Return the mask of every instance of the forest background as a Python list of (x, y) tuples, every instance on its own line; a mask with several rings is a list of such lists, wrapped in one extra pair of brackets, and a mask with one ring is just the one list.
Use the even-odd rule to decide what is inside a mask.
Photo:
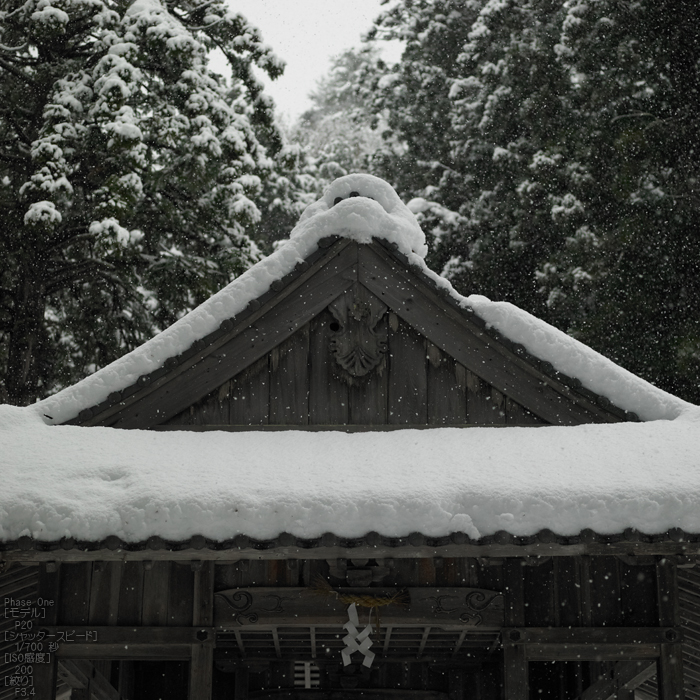
[[(269, 252), (288, 235), (302, 210), (335, 178), (348, 172), (369, 172), (389, 181), (417, 216), (429, 240), (428, 264), (462, 292), (511, 302), (561, 328), (640, 376), (690, 401), (700, 403), (700, 195), (697, 164), (700, 148), (700, 8), (693, 0), (396, 0), (379, 16), (362, 46), (339, 55), (311, 98), (314, 106), (290, 127), (281, 128), (253, 66), (275, 78), (284, 68), (253, 26), (221, 0), (0, 0), (0, 401), (25, 405), (93, 372), (162, 330)], [(386, 65), (376, 47), (376, 38), (401, 40), (405, 49), (398, 63)], [(230, 79), (210, 71), (207, 57), (218, 47), (231, 65)]]

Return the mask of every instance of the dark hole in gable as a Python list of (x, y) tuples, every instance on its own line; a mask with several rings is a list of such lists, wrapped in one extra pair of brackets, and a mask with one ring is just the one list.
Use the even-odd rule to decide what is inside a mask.
[[(363, 196), (374, 201), (374, 198), (364, 195), (360, 195), (360, 193), (356, 191), (354, 191), (350, 193), (348, 198), (353, 198)], [(344, 199), (344, 198), (339, 196), (334, 199), (333, 205), (335, 206), (336, 205)]]
[(340, 330), (340, 325), (337, 321), (334, 321), (330, 322), (329, 327), (331, 331), (336, 332)]

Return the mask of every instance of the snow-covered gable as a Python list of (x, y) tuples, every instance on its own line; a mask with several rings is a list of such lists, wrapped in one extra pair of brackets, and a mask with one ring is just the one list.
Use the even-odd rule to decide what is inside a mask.
[(376, 239), (391, 243), (408, 262), (463, 309), (470, 310), (506, 339), (521, 346), (533, 356), (596, 395), (604, 397), (619, 409), (636, 414), (643, 420), (672, 420), (691, 408), (689, 404), (649, 384), (557, 329), (508, 303), (491, 301), (479, 295), (464, 297), (456, 292), (448, 281), (427, 268), (424, 258), (427, 252), (425, 237), (414, 216), (387, 182), (373, 176), (355, 174), (340, 178), (330, 185), (320, 200), (308, 207), (285, 244), (176, 323), (140, 347), (82, 381), (36, 404), (35, 408), (49, 424), (61, 424), (98, 405), (166, 366), (201, 341), (227, 324), (307, 260), (328, 236), (337, 236), (367, 244)]

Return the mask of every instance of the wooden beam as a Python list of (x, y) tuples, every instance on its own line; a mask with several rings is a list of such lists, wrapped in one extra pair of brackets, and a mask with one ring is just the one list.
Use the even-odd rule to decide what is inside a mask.
[(504, 649), (504, 670), (505, 700), (528, 700), (529, 696), (528, 667), (528, 660), (525, 655), (525, 650), (523, 646), (509, 646)]
[(457, 655), (463, 643), (467, 633), (467, 630), (462, 630), (456, 643), (452, 655), (454, 657)]
[(276, 626), (270, 629), (272, 635), (275, 651), (277, 658), (281, 658), (282, 657), (279, 637), (278, 632)]
[(668, 642), (669, 635), (675, 640), (680, 641), (683, 631), (679, 628), (629, 627), (568, 627), (564, 628), (546, 627), (539, 628), (533, 627), (524, 628), (504, 628), (503, 633), (503, 644), (576, 644), (605, 645), (661, 644)]
[[(525, 625), (525, 612), (523, 566), (524, 562), (521, 558), (504, 561), (503, 568), (505, 615), (505, 625)], [(525, 653), (525, 646), (521, 644), (509, 643), (504, 645), (504, 672), (505, 700), (528, 700), (529, 696), (528, 665), (528, 660)], [(505, 644), (508, 635), (504, 632), (502, 638)]]
[(310, 629), (310, 637), (311, 655), (314, 660), (317, 656), (316, 643), (316, 632), (315, 627), (311, 626)]
[[(655, 659), (659, 656), (661, 644), (583, 644), (572, 643), (570, 644), (533, 644), (521, 645), (525, 650), (527, 659), (533, 661), (612, 661), (628, 659)], [(503, 649), (509, 649), (508, 645)]]
[(246, 658), (246, 652), (242, 638), (241, 631), (236, 629), (234, 633), (238, 648), (242, 658)]
[(193, 645), (190, 667), (189, 700), (210, 700), (212, 692), (213, 679), (214, 651), (213, 645), (208, 645), (201, 644), (197, 645)]
[[(683, 700), (685, 696), (684, 691), (683, 664), (681, 639), (680, 635), (672, 641), (667, 634), (667, 640), (674, 643), (664, 643), (660, 645), (660, 652), (657, 663), (657, 680), (659, 700)], [(680, 616), (678, 596), (677, 568), (675, 562), (670, 557), (663, 557), (658, 559), (656, 566), (657, 582), (657, 593), (659, 616), (659, 623), (670, 627), (680, 624)]]
[(389, 625), (385, 627), (385, 633), (383, 643), (383, 656), (387, 654), (389, 649), (391, 636), (392, 635), (393, 627)]
[(214, 568), (214, 563), (206, 560), (195, 572), (193, 588), (193, 622), (198, 628), (195, 634), (198, 642), (192, 645), (191, 654), (189, 694), (190, 700), (207, 700), (211, 698), (213, 684), (214, 652), (215, 635), (210, 631), (213, 624)]
[(486, 544), (446, 544), (438, 546), (402, 544), (398, 546), (378, 545), (362, 545), (350, 548), (339, 546), (328, 546), (304, 547), (296, 545), (286, 545), (263, 549), (233, 546), (223, 549), (202, 549), (120, 550), (75, 548), (70, 550), (56, 549), (47, 551), (12, 549), (0, 552), (0, 561), (31, 563), (48, 562), (75, 562), (96, 560), (131, 562), (151, 560), (189, 561), (193, 560), (227, 562), (243, 560), (285, 560), (290, 559), (323, 560), (343, 558), (372, 558), (421, 559), (439, 556), (446, 558), (512, 558), (556, 556), (573, 557), (584, 555), (611, 556), (632, 551), (656, 556), (700, 555), (700, 542), (680, 543), (666, 541), (653, 543), (607, 542), (566, 544), (539, 542), (525, 545), (492, 543)]
[(423, 632), (417, 655), (417, 659), (421, 659), (424, 650), (432, 627), (426, 626)]
[[(38, 597), (47, 600), (53, 601), (53, 605), (45, 607), (45, 616), (44, 621), (49, 625), (55, 624), (57, 619), (60, 593), (60, 567), (52, 563), (42, 563), (39, 568)], [(36, 693), (35, 697), (44, 700), (55, 700), (57, 680), (57, 661), (55, 653), (49, 653), (49, 663), (41, 664), (35, 664), (33, 668), (33, 688)]]
[[(246, 627), (265, 629), (291, 625), (342, 626), (347, 619), (347, 605), (334, 596), (319, 596), (313, 589), (288, 587), (257, 587), (232, 589), (216, 592), (214, 599), (214, 624), (215, 628), (236, 629)], [(482, 589), (421, 587), (402, 590), (378, 588), (344, 588), (343, 593), (384, 597), (402, 596), (396, 604), (384, 606), (381, 612), (382, 621), (388, 625), (420, 626), (433, 625), (445, 629), (452, 628), (461, 629), (465, 627), (500, 628), (503, 624), (503, 599), (499, 592)], [(368, 608), (359, 608), (360, 616), (369, 615)]]

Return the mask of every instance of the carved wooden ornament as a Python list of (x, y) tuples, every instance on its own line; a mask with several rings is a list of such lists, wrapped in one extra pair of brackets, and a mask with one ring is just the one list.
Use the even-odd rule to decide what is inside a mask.
[[(404, 605), (388, 605), (381, 608), (382, 625), (403, 626), (438, 626), (443, 629), (462, 629), (466, 627), (480, 627), (501, 628), (504, 623), (504, 598), (499, 592), (481, 589), (456, 587), (446, 588), (421, 587), (401, 590), (393, 588), (343, 588), (343, 593), (372, 597), (405, 595), (408, 603)], [(227, 629), (250, 625), (259, 626), (332, 625), (341, 628), (347, 620), (347, 604), (333, 596), (325, 597), (308, 588), (259, 588), (222, 590), (214, 594), (214, 626)], [(361, 616), (369, 616), (369, 610), (361, 607)]]
[(376, 368), (382, 366), (387, 349), (387, 332), (385, 324), (379, 324), (389, 307), (358, 283), (328, 306), (339, 327), (334, 329), (330, 345), (332, 355), (338, 364), (350, 377), (359, 378), (367, 375)]

